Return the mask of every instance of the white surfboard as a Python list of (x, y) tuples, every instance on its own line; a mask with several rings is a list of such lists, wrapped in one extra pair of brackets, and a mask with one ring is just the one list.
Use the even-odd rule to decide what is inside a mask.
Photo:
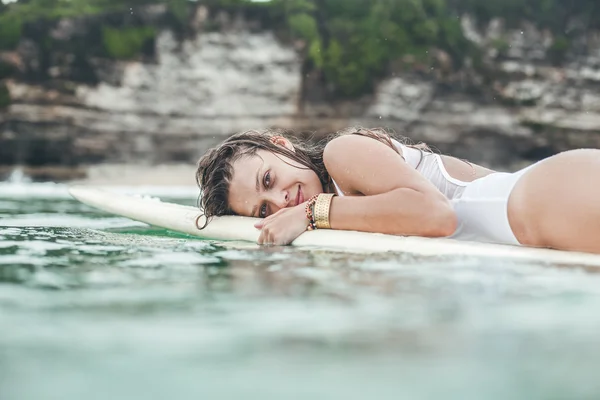
[[(523, 247), (469, 242), (440, 238), (407, 237), (351, 231), (327, 230), (315, 230), (304, 233), (293, 242), (293, 246), (313, 248), (324, 248), (332, 250), (354, 252), (399, 252), (429, 256), (465, 256), (488, 257), (526, 261), (545, 262), (553, 264), (574, 265), (600, 267), (600, 255)], [(257, 219), (246, 217), (233, 216), (215, 217), (202, 231), (196, 227), (196, 220), (200, 214), (198, 208), (120, 194), (97, 188), (81, 186), (73, 186), (68, 190), (74, 198), (86, 204), (106, 212), (174, 231), (208, 239), (228, 241), (232, 240), (256, 242), (260, 232), (253, 226)], [(198, 223), (204, 224), (203, 217)]]

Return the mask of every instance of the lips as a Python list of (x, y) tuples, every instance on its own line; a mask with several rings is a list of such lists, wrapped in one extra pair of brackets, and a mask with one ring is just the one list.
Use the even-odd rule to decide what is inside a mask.
[(296, 199), (296, 205), (300, 204), (304, 202), (304, 198), (301, 191), (300, 185), (299, 184)]

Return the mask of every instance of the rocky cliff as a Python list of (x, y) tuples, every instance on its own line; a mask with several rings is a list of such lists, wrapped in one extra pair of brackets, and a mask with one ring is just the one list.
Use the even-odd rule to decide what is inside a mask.
[[(556, 59), (556, 42), (551, 33), (527, 24), (509, 30), (500, 19), (481, 25), (465, 14), (460, 21), (464, 35), (481, 50), (481, 59), (469, 59), (458, 71), (448, 67), (447, 54), (437, 49), (430, 65), (401, 62), (378, 85), (375, 93), (352, 100), (333, 99), (323, 95), (317, 79), (304, 73), (302, 44), (283, 41), (267, 26), (250, 17), (212, 11), (200, 6), (196, 8), (184, 35), (161, 22), (167, 10), (162, 5), (136, 10), (136, 17), (155, 25), (156, 33), (138, 58), (126, 61), (110, 59), (97, 52), (83, 52), (72, 43), (86, 44), (97, 33), (104, 17), (64, 18), (30, 30), (14, 51), (0, 52), (0, 60), (18, 71), (4, 82), (10, 94), (11, 104), (0, 112), (0, 164), (79, 167), (102, 162), (155, 164), (177, 162), (194, 162), (207, 147), (236, 131), (273, 126), (324, 133), (351, 125), (386, 126), (417, 141), (424, 141), (440, 150), (496, 168), (510, 169), (559, 151), (583, 146), (600, 147), (600, 32), (585, 32)], [(38, 35), (49, 35), (57, 45), (45, 49)]]

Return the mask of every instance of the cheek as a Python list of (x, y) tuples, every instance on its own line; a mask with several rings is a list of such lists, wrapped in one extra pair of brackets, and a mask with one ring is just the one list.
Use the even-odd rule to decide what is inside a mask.
[(308, 187), (312, 189), (312, 191), (315, 191), (315, 193), (321, 191), (322, 187), (321, 183), (318, 177), (315, 173), (311, 171), (310, 173), (306, 175), (305, 180), (306, 183)]

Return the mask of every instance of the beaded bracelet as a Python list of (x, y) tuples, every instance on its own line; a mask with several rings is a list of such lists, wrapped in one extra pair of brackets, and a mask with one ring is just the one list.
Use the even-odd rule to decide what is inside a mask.
[(314, 230), (317, 228), (315, 223), (314, 214), (314, 205), (318, 197), (318, 195), (313, 195), (308, 201), (305, 207), (306, 216), (309, 222), (309, 224), (307, 228), (307, 230)]

